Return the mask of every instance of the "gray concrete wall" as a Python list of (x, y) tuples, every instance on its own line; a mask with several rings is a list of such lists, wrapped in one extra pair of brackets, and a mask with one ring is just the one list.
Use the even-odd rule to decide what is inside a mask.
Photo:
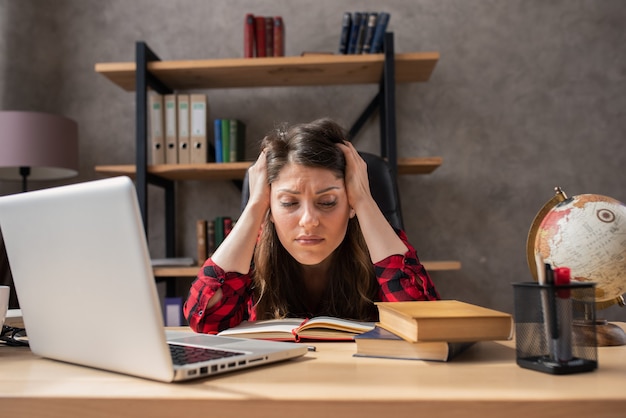
[[(2, 110), (36, 110), (63, 114), (79, 122), (81, 174), (70, 182), (102, 178), (92, 170), (95, 164), (133, 164), (134, 144), (134, 97), (93, 71), (96, 62), (133, 61), (135, 40), (144, 40), (163, 60), (241, 57), (244, 14), (282, 15), (286, 24), (286, 54), (296, 55), (303, 51), (336, 51), (343, 11), (386, 10), (392, 14), (389, 30), (395, 31), (396, 52), (439, 51), (442, 56), (429, 83), (401, 85), (397, 92), (399, 154), (409, 156), (443, 156), (444, 164), (430, 176), (402, 176), (400, 182), (407, 232), (423, 260), (457, 259), (464, 265), (461, 271), (431, 273), (442, 295), (513, 312), (512, 282), (530, 279), (524, 253), (528, 229), (538, 209), (551, 197), (554, 185), (562, 186), (568, 194), (598, 193), (626, 202), (624, 167), (626, 163), (626, 9), (622, 0), (417, 0), (357, 1), (247, 0), (1, 0), (0, 5), (0, 105)], [(375, 92), (376, 86), (337, 86), (327, 87), (208, 90), (212, 118), (237, 117), (248, 123), (248, 158), (255, 157), (257, 141), (278, 121), (301, 122), (328, 115), (349, 127)], [(179, 251), (180, 256), (195, 256), (195, 219), (238, 214), (239, 192), (231, 183), (190, 181), (177, 184)], [(162, 191), (150, 187), (150, 244), (153, 257), (164, 256)], [(378, 124), (374, 119), (354, 141), (361, 150), (378, 151)], [(0, 194), (16, 193), (21, 185), (0, 181)], [(626, 320), (626, 310), (610, 308), (602, 316)], [(60, 183), (39, 183), (31, 188), (47, 187)]]

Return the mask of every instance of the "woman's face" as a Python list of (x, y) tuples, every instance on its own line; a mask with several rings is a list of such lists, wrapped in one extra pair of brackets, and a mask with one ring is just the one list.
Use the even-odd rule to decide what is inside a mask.
[(345, 236), (349, 219), (352, 215), (349, 205), (343, 178), (337, 178), (333, 172), (327, 169), (306, 167), (301, 165), (290, 163), (283, 168), (278, 177), (271, 185), (271, 195), (270, 200), (271, 218), (281, 242), (288, 252), (300, 263), (306, 265), (317, 265), (326, 259), (340, 244)]

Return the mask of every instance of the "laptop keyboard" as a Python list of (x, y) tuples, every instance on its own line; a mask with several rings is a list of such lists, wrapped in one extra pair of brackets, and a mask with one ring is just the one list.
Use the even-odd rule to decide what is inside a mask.
[(173, 344), (168, 344), (169, 346), (174, 365), (182, 365), (196, 363), (211, 360), (239, 356), (244, 354), (240, 352), (229, 351), (207, 348), (188, 346)]

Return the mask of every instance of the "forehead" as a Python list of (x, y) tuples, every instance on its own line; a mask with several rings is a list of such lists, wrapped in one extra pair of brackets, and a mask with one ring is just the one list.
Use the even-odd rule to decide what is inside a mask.
[(319, 190), (333, 186), (343, 188), (343, 179), (336, 176), (335, 172), (329, 169), (316, 167), (309, 167), (298, 164), (290, 163), (283, 167), (277, 178), (272, 184), (272, 190), (285, 190), (300, 191), (308, 187), (315, 190)]

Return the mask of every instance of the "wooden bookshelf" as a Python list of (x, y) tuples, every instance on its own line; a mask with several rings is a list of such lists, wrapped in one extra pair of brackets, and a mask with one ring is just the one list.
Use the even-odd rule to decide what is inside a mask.
[[(171, 180), (240, 180), (244, 178), (246, 171), (253, 162), (235, 162), (233, 163), (180, 164), (160, 165), (156, 165), (148, 166), (148, 173)], [(406, 175), (421, 174), (430, 174), (442, 164), (442, 158), (438, 157), (426, 157), (422, 158), (402, 158), (398, 159), (398, 174)], [(96, 172), (109, 176), (128, 175), (126, 176), (134, 177), (136, 170), (134, 165), (102, 165), (94, 167)]]
[[(178, 277), (182, 278), (187, 277), (196, 277), (201, 266), (191, 266), (187, 267), (156, 267), (153, 269), (155, 277), (164, 277), (169, 278), (174, 277)], [(436, 271), (444, 271), (461, 270), (461, 263), (458, 261), (452, 261), (445, 260), (441, 261), (421, 261), (427, 271), (431, 272)]]
[[(315, 55), (284, 57), (248, 58), (168, 61), (154, 61), (147, 64), (148, 71), (173, 90), (197, 89), (307, 86), (361, 84), (378, 84), (382, 78), (384, 59), (384, 54), (363, 54), (361, 55)], [(422, 82), (428, 81), (439, 59), (439, 53), (433, 52), (395, 53), (395, 83)], [(135, 62), (119, 62), (115, 63), (95, 63), (95, 71), (127, 91), (134, 91), (136, 66)]]
[[(381, 126), (395, 127), (395, 88), (398, 83), (427, 82), (430, 78), (440, 58), (439, 52), (424, 52), (394, 53), (393, 33), (385, 33), (385, 53), (351, 55), (329, 54), (308, 54), (303, 56), (182, 60), (161, 60), (142, 42), (137, 43), (136, 62), (112, 62), (95, 64), (95, 71), (125, 91), (135, 92), (138, 105), (136, 117), (138, 126), (147, 120), (145, 105), (147, 90), (153, 89), (159, 92), (208, 89), (316, 86), (373, 84), (378, 86), (378, 93), (366, 108), (352, 128), (357, 132), (361, 126), (359, 122), (372, 116), (373, 110), (389, 100), (380, 113)], [(167, 182), (193, 180), (242, 180), (252, 162), (192, 164), (178, 165), (145, 165), (145, 155), (136, 155), (136, 165), (100, 165), (95, 167), (96, 172), (108, 176), (126, 175), (137, 179), (141, 207), (147, 211), (146, 189), (147, 175), (137, 175), (137, 168), (143, 173), (166, 180), (160, 185), (172, 186)], [(408, 157), (389, 162), (397, 175), (430, 174), (442, 164), (442, 157)], [(161, 267), (154, 270), (157, 277), (192, 277), (196, 275), (198, 267)], [(461, 269), (458, 261), (423, 262), (430, 271)], [(396, 133), (394, 128), (381, 133), (381, 145), (396, 151)], [(166, 242), (173, 243), (175, 230), (173, 216), (166, 211)], [(136, 134), (137, 149), (143, 149), (147, 139), (144, 132)], [(166, 194), (171, 204), (165, 204), (166, 208), (175, 206), (171, 201), (173, 193)], [(396, 158), (396, 152), (388, 154)]]

